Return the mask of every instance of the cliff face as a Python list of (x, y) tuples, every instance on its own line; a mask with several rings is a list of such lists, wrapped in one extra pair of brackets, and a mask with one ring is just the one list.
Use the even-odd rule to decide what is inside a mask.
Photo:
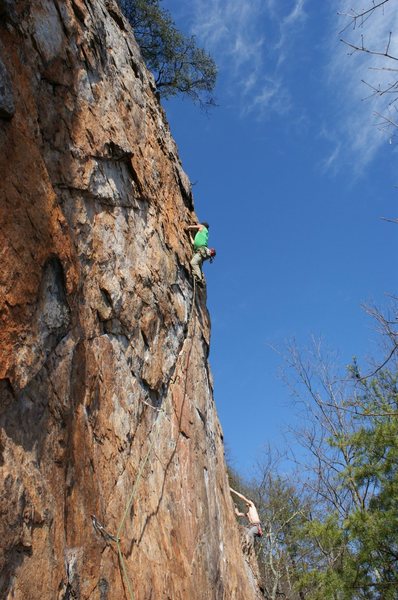
[[(210, 325), (203, 291), (193, 292), (189, 269), (190, 247), (182, 229), (195, 218), (189, 182), (183, 171), (161, 107), (130, 31), (114, 0), (0, 0), (0, 179), (1, 183), (0, 358), (0, 467), (2, 479), (0, 502), (0, 597), (18, 600), (89, 599), (186, 600), (257, 599), (256, 584), (242, 553), (225, 471), (222, 437), (212, 395), (212, 383), (207, 361)], [(119, 546), (110, 536), (120, 537)]]

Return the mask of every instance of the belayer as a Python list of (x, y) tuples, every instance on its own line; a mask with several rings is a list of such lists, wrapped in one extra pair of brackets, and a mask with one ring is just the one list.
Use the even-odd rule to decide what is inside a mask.
[(202, 270), (203, 261), (210, 260), (211, 263), (216, 255), (216, 252), (214, 248), (208, 248), (209, 225), (206, 221), (200, 224), (187, 226), (188, 232), (197, 231), (193, 240), (193, 256), (190, 262), (192, 268), (192, 272), (195, 280), (199, 285), (204, 285), (205, 282)]

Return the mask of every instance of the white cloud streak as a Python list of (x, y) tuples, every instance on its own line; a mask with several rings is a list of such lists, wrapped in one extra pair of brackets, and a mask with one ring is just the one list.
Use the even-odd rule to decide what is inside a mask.
[[(355, 164), (356, 175), (360, 173), (375, 156), (382, 145), (388, 141), (388, 135), (376, 125), (383, 120), (374, 117), (376, 112), (388, 115), (396, 122), (398, 114), (395, 105), (389, 105), (395, 96), (391, 93), (375, 94), (374, 89), (385, 90), (397, 81), (398, 73), (385, 68), (398, 69), (398, 61), (354, 50), (345, 44), (338, 41), (339, 37), (356, 46), (362, 45), (370, 51), (385, 52), (391, 31), (390, 53), (398, 57), (398, 13), (395, 2), (392, 0), (384, 5), (384, 9), (375, 10), (363, 24), (358, 20), (355, 27), (349, 16), (334, 16), (331, 37), (332, 41), (329, 52), (332, 57), (329, 67), (329, 84), (332, 89), (336, 110), (334, 127), (329, 126), (329, 137), (334, 138), (334, 147), (329, 158), (325, 163), (326, 168), (334, 166), (337, 160)], [(339, 5), (339, 12), (349, 15), (371, 6), (371, 0), (340, 0)], [(342, 33), (338, 34), (346, 25), (350, 25)], [(398, 88), (394, 87), (397, 94)]]
[[(295, 29), (305, 16), (304, 8), (307, 0), (289, 0), (281, 10), (280, 2), (275, 0), (192, 0), (193, 18), (192, 31), (215, 58), (221, 73), (226, 78), (231, 90), (231, 95), (239, 104), (242, 115), (254, 114), (258, 118), (263, 119), (275, 111), (280, 114), (286, 113), (291, 107), (290, 96), (280, 68), (287, 56), (291, 45), (287, 40), (288, 36), (292, 37)], [(275, 39), (275, 30), (278, 32)]]
[[(307, 129), (312, 126), (318, 132), (323, 122), (324, 133), (319, 135), (329, 149), (319, 166), (326, 171), (335, 172), (348, 163), (357, 175), (376, 155), (381, 146), (388, 141), (388, 136), (376, 126), (375, 112), (389, 115), (395, 123), (398, 119), (395, 106), (388, 106), (393, 96), (389, 94), (374, 95), (370, 87), (385, 89), (395, 81), (398, 72), (385, 70), (385, 66), (398, 69), (398, 62), (361, 52), (350, 53), (350, 48), (339, 41), (339, 36), (360, 46), (362, 34), (364, 46), (370, 50), (384, 52), (392, 30), (390, 52), (398, 57), (398, 13), (395, 0), (386, 1), (383, 9), (374, 11), (362, 26), (358, 20), (356, 28), (348, 27), (342, 35), (338, 34), (350, 21), (349, 16), (338, 16), (337, 12), (349, 14), (372, 5), (372, 0), (335, 0), (327, 6), (330, 22), (323, 20), (325, 13), (319, 17), (312, 15), (305, 38), (299, 36), (307, 22), (307, 11), (317, 3), (303, 0), (194, 0), (189, 5), (181, 4), (185, 22), (198, 40), (215, 58), (224, 90), (228, 90), (226, 101), (244, 116), (263, 120), (276, 115), (288, 116), (295, 110), (295, 124), (305, 121)], [(290, 86), (300, 84), (292, 70), (299, 43), (303, 44), (304, 56), (311, 41), (311, 29), (314, 25), (322, 27), (313, 50), (312, 74), (318, 74), (319, 98), (326, 96), (314, 115), (314, 108), (309, 109), (308, 115), (303, 117), (303, 108), (299, 109)], [(305, 82), (311, 94), (313, 79)], [(304, 83), (306, 74), (300, 75)], [(368, 85), (361, 83), (362, 78)]]

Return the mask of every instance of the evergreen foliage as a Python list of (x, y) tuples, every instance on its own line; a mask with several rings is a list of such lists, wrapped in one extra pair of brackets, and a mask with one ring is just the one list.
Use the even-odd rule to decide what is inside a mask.
[(259, 509), (265, 535), (256, 544), (266, 597), (272, 600), (284, 597), (294, 600), (398, 600), (398, 373), (396, 321), (375, 312), (374, 316), (383, 327), (389, 343), (387, 360), (370, 374), (362, 376), (355, 358), (340, 381), (325, 357), (316, 365), (316, 351), (311, 351), (311, 361), (307, 362), (304, 356), (290, 347), (289, 362), (296, 374), (295, 380), (300, 382), (303, 404), (309, 409), (306, 429), (298, 434), (297, 440), (303, 442), (310, 458), (304, 469), (291, 476), (278, 474), (278, 464), (267, 458), (258, 478), (248, 483), (240, 482)]
[(351, 448), (355, 457), (350, 472), (346, 469), (343, 474), (343, 485), (348, 485), (351, 480), (363, 492), (364, 504), (352, 510), (343, 524), (350, 537), (350, 551), (348, 558), (350, 569), (354, 576), (351, 582), (353, 588), (361, 589), (364, 598), (380, 598), (391, 600), (398, 597), (398, 402), (397, 371), (392, 372), (385, 368), (369, 381), (365, 379), (360, 382), (361, 393), (356, 399), (365, 417), (358, 430), (349, 435), (343, 437), (339, 443)]
[(188, 37), (182, 34), (176, 27), (168, 11), (160, 6), (160, 0), (119, 0), (119, 5), (134, 29), (134, 34), (149, 69), (153, 72), (159, 93), (166, 99), (178, 94), (182, 94), (189, 97), (202, 106), (216, 105), (212, 94), (216, 83), (217, 69), (213, 58), (201, 48), (197, 47), (194, 36)]

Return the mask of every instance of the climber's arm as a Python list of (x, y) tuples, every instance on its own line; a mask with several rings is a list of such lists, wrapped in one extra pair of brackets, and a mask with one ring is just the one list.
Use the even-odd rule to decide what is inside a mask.
[(248, 500), (245, 496), (236, 491), (232, 488), (230, 486), (230, 491), (246, 502), (248, 504), (252, 504), (252, 501)]
[(190, 231), (191, 230), (199, 230), (204, 227), (200, 224), (196, 224), (198, 225), (191, 225), (186, 227), (186, 230)]

